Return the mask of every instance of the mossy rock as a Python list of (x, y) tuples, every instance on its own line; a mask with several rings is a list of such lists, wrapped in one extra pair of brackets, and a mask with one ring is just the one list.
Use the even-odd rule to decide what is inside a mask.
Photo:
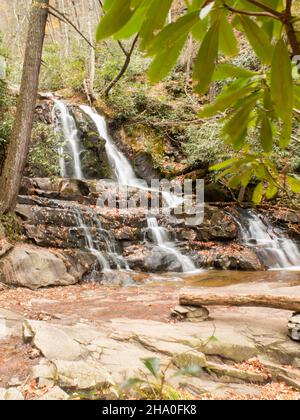
[(14, 213), (9, 213), (0, 216), (0, 239), (4, 232), (5, 237), (14, 243), (19, 241), (21, 240), (22, 230), (21, 226), (17, 217)]

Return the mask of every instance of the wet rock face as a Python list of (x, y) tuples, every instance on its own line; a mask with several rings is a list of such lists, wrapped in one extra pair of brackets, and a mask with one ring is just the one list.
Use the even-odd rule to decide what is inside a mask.
[(148, 153), (142, 152), (135, 156), (134, 163), (133, 161), (134, 165), (135, 171), (138, 177), (147, 181), (147, 182), (151, 182), (151, 180), (157, 179), (161, 179), (161, 175), (158, 170), (155, 170), (152, 158)]
[[(105, 243), (98, 226), (111, 234), (115, 241), (116, 246), (124, 256), (131, 269), (144, 272), (182, 272), (182, 266), (174, 254), (168, 252), (164, 252), (155, 245), (147, 226), (147, 221), (144, 210), (111, 210), (100, 207), (89, 207), (96, 204), (100, 194), (115, 194), (117, 186), (112, 182), (99, 181), (53, 180), (43, 178), (31, 179), (25, 177), (22, 184), (17, 213), (21, 218), (26, 237), (37, 246), (67, 250), (85, 249), (86, 245), (85, 231), (78, 225), (78, 212), (80, 212), (82, 219), (98, 242), (99, 249), (102, 253), (106, 252)], [(158, 216), (160, 226), (165, 227), (169, 233), (170, 240), (176, 241), (183, 254), (192, 256), (197, 267), (224, 269), (255, 270), (263, 269), (255, 254), (250, 250), (237, 245), (238, 229), (233, 219), (222, 209), (216, 206), (207, 205), (205, 209), (205, 215), (203, 223), (195, 226), (186, 226), (184, 220), (173, 217)], [(129, 193), (132, 198), (137, 193), (134, 188)], [(121, 195), (116, 202), (121, 205)]]
[[(132, 270), (153, 273), (182, 271), (182, 267), (175, 255), (156, 246), (155, 241), (149, 230), (145, 209), (127, 209), (122, 208), (122, 194), (117, 192), (118, 185), (112, 181), (101, 181), (87, 180), (81, 181), (60, 179), (54, 180), (43, 178), (30, 179), (24, 177), (21, 188), (18, 205), (16, 211), (21, 220), (24, 235), (30, 243), (40, 247), (61, 250), (64, 254), (69, 252), (74, 255), (79, 251), (87, 248), (85, 232), (78, 220), (78, 213), (89, 229), (101, 253), (107, 256), (107, 240), (111, 241), (117, 252), (123, 256)], [(237, 224), (233, 218), (229, 207), (222, 208), (216, 205), (205, 205), (204, 221), (198, 225), (185, 225), (185, 217), (191, 217), (188, 213), (179, 217), (158, 215), (158, 224), (167, 230), (170, 240), (175, 241), (177, 247), (183, 254), (191, 257), (196, 267), (226, 270), (259, 271), (265, 269), (253, 249), (239, 243), (239, 233)], [(121, 208), (113, 209), (104, 206), (97, 206), (102, 193), (108, 197), (117, 195), (116, 204)], [(137, 189), (132, 188), (129, 192), (129, 197), (134, 199)], [(93, 264), (89, 260), (87, 273), (93, 271)], [(117, 268), (112, 258), (108, 256), (112, 268)]]
[(76, 119), (77, 127), (79, 131), (82, 144), (83, 151), (81, 155), (81, 160), (82, 170), (85, 178), (90, 179), (99, 179), (110, 178), (111, 171), (105, 148), (105, 140), (100, 138), (99, 137), (96, 127), (92, 120), (82, 112), (80, 108), (74, 106), (71, 110)]
[(52, 101), (46, 100), (38, 100), (36, 105), (34, 117), (34, 122), (41, 123), (49, 125), (52, 123)]
[[(105, 140), (100, 138), (93, 122), (83, 113), (79, 107), (74, 106), (70, 108), (76, 119), (77, 127), (79, 132), (81, 143), (82, 152), (81, 155), (81, 161), (84, 177), (88, 179), (94, 179), (109, 178), (111, 173), (105, 149)], [(47, 125), (52, 125), (52, 115), (53, 101), (48, 98), (38, 100), (35, 110), (34, 118), (34, 122)], [(72, 161), (66, 163), (67, 172), (69, 166), (72, 173)], [(1, 150), (0, 152), (0, 162), (1, 160)]]

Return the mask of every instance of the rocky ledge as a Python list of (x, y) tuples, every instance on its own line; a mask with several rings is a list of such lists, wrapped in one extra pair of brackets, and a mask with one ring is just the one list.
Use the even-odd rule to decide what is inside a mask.
[[(86, 230), (81, 224), (88, 226), (90, 233), (97, 243), (100, 252), (107, 256), (107, 244), (125, 259), (132, 270), (139, 272), (181, 272), (181, 266), (173, 254), (163, 252), (153, 245), (148, 227), (144, 209), (128, 210), (114, 210), (96, 206), (100, 193), (113, 194), (117, 184), (106, 181), (77, 181), (73, 180), (38, 178), (34, 179), (24, 178), (20, 192), (17, 214), (21, 225), (23, 240), (14, 246), (2, 241), (0, 252), (1, 257), (0, 264), (1, 269), (0, 282), (11, 285), (33, 288), (74, 284), (87, 279), (99, 269), (95, 254), (86, 249)], [(239, 243), (239, 230), (235, 218), (231, 216), (232, 207), (206, 204), (204, 222), (197, 226), (188, 226), (183, 218), (158, 216), (158, 221), (161, 226), (166, 228), (170, 236), (182, 253), (190, 256), (197, 267), (227, 270), (242, 270), (247, 271), (264, 270), (263, 265), (253, 250)], [(293, 230), (293, 235), (298, 222), (287, 217), (280, 219), (280, 223)], [(108, 255), (112, 269), (116, 268), (116, 260)], [(128, 195), (134, 197), (138, 190), (131, 188)], [(119, 206), (122, 198), (117, 196), (117, 202)], [(97, 281), (102, 279), (99, 271)]]

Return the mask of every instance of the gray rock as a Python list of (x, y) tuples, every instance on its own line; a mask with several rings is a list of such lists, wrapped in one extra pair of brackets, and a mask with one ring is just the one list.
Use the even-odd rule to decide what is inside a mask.
[(0, 260), (0, 281), (6, 284), (21, 287), (26, 287), (32, 289), (36, 289), (44, 287), (70, 285), (74, 284), (79, 280), (69, 273), (62, 255), (57, 252), (53, 252), (43, 249), (23, 244), (15, 247), (13, 251), (6, 257)]
[(78, 342), (73, 339), (62, 329), (55, 326), (38, 321), (25, 321), (24, 326), (24, 330), (26, 333), (27, 341), (30, 336), (30, 331), (32, 332), (31, 336), (34, 344), (41, 352), (45, 357), (51, 361), (60, 360), (65, 360), (72, 361), (80, 359), (84, 355), (84, 351)]
[(5, 399), (6, 389), (4, 388), (0, 388), (0, 401), (4, 401)]
[(112, 380), (110, 376), (107, 371), (103, 368), (101, 363), (91, 360), (87, 361), (83, 360), (77, 361), (69, 361), (59, 360), (55, 363), (57, 370), (58, 383), (62, 387), (68, 389), (87, 390), (100, 388), (108, 384), (112, 384)]
[(177, 305), (171, 313), (172, 317), (177, 318), (181, 320), (185, 320), (197, 322), (204, 321), (208, 319), (209, 317), (209, 312), (207, 308), (203, 307), (199, 307), (187, 306)]
[(31, 380), (36, 379), (37, 381), (37, 385), (41, 388), (43, 388), (47, 386), (50, 387), (54, 385), (56, 377), (56, 370), (54, 365), (46, 362), (42, 363), (40, 363), (40, 364), (33, 367), (30, 372), (30, 378)]
[(288, 324), (289, 335), (292, 340), (295, 341), (300, 341), (300, 314), (294, 314), (290, 320)]
[(22, 385), (22, 381), (17, 377), (13, 377), (9, 380), (8, 385), (8, 387), (17, 387), (21, 385)]
[(24, 400), (24, 398), (20, 390), (16, 388), (8, 388), (5, 393), (4, 400), (8, 401), (13, 400), (15, 401), (20, 400)]
[(176, 355), (173, 359), (174, 364), (180, 369), (185, 368), (193, 367), (195, 366), (199, 368), (203, 368), (207, 367), (207, 362), (206, 358), (204, 354), (195, 350), (190, 350), (190, 351)]
[(23, 317), (10, 311), (4, 309), (0, 309), (0, 339), (2, 339), (8, 337), (22, 337), (22, 329)]
[(69, 395), (60, 388), (61, 387), (55, 386), (45, 394), (41, 397), (37, 399), (40, 400), (67, 400), (69, 399)]

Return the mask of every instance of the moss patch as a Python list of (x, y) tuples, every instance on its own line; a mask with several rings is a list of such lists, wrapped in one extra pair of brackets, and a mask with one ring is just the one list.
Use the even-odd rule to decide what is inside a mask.
[(0, 222), (2, 225), (4, 229), (5, 233), (7, 239), (14, 243), (20, 241), (22, 232), (21, 226), (17, 217), (14, 213), (8, 213), (1, 216), (0, 217)]

